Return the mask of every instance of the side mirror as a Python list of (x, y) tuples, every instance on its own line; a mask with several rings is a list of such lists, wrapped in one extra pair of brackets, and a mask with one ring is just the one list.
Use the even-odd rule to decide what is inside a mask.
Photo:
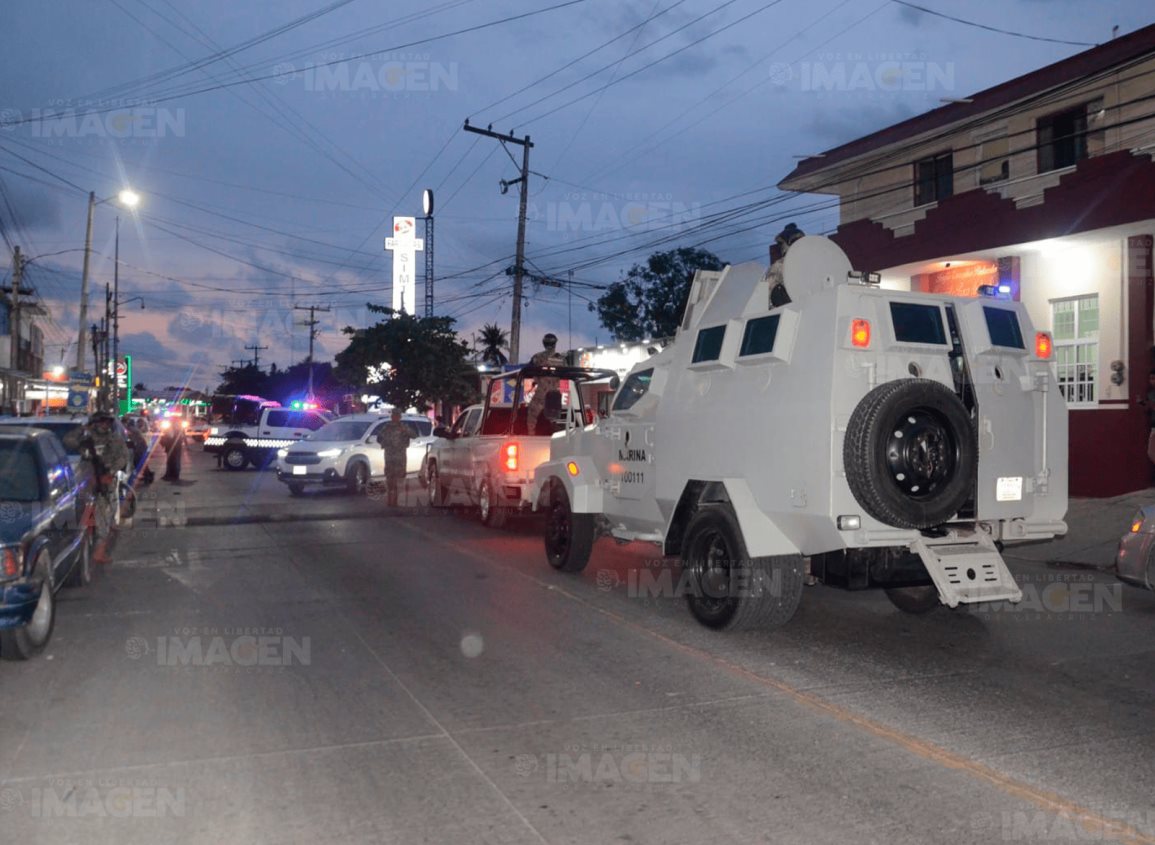
[(451, 436), (451, 431), (447, 428), (443, 426), (438, 426), (433, 429), (433, 436), (437, 437), (448, 438)]
[(610, 380), (609, 384), (613, 391), (617, 391), (621, 384), (620, 379), (616, 374)]

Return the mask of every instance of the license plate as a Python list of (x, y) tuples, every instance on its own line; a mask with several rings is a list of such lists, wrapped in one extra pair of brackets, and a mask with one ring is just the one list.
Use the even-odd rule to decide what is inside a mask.
[(307, 475), (307, 467), (298, 465), (292, 467), (292, 475)]
[(1021, 501), (1023, 490), (1023, 477), (1000, 477), (997, 479), (996, 492), (996, 500), (1000, 502), (1011, 501)]

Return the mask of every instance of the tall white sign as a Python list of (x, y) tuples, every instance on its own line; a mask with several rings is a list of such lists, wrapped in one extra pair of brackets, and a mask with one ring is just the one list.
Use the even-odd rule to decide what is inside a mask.
[(392, 308), (396, 311), (403, 311), (411, 315), (416, 314), (415, 253), (424, 247), (423, 239), (415, 237), (416, 217), (394, 217), (393, 226), (393, 235), (385, 239), (385, 249), (392, 251), (393, 279)]

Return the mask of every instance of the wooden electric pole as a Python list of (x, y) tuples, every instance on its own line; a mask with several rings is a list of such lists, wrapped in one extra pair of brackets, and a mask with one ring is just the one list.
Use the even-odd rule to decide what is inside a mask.
[(519, 347), (523, 285), (524, 280), (525, 236), (528, 195), (529, 151), (533, 146), (529, 136), (519, 139), (511, 133), (505, 134), (494, 132), (491, 125), (485, 129), (471, 126), (467, 118), (464, 125), (465, 131), (493, 138), (504, 144), (509, 143), (521, 145), (523, 150), (520, 178), (513, 180), (500, 182), (502, 194), (506, 193), (509, 186), (516, 184), (520, 185), (518, 229), (515, 264), (513, 268), (514, 283), (510, 338), (511, 363), (519, 362)]
[(270, 348), (267, 346), (262, 346), (255, 344), (254, 345), (243, 347), (247, 350), (251, 350), (255, 353), (251, 363), (259, 370), (259, 352)]
[(313, 391), (313, 367), (314, 341), (318, 334), (316, 327), (319, 322), (315, 317), (315, 312), (328, 312), (332, 309), (328, 306), (294, 306), (294, 310), (309, 311), (309, 319), (301, 323), (309, 328), (309, 349), (307, 362), (308, 366), (308, 382), (307, 397), (310, 401), (314, 398)]

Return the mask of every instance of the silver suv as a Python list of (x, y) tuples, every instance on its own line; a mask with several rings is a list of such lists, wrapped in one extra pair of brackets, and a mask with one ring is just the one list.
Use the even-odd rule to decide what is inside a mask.
[[(301, 440), (277, 451), (276, 473), (279, 480), (286, 484), (292, 495), (299, 495), (309, 485), (344, 486), (354, 493), (365, 493), (370, 484), (384, 481), (384, 452), (376, 440), (379, 429), (391, 418), (387, 414), (368, 413), (344, 416), (330, 422)], [(418, 473), (428, 445), (432, 440), (432, 422), (426, 417), (413, 414), (404, 414), (402, 420), (413, 436), (407, 454), (407, 473), (414, 476)]]

